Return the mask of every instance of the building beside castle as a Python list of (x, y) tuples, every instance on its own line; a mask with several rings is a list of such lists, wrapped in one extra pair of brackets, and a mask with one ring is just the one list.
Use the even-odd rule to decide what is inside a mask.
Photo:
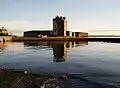
[(24, 32), (24, 37), (51, 37), (60, 36), (64, 36), (79, 37), (88, 37), (88, 33), (82, 32), (77, 32), (67, 31), (67, 22), (66, 17), (59, 16), (61, 17), (57, 16), (51, 20), (53, 20), (53, 30), (36, 30), (28, 31)]

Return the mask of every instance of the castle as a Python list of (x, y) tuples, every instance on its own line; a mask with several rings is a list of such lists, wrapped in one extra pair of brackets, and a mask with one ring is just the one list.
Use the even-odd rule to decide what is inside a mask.
[(60, 16), (59, 18), (58, 14), (56, 17), (52, 19), (53, 21), (53, 30), (36, 30), (28, 31), (24, 32), (24, 37), (53, 37), (60, 36), (65, 37), (63, 36), (77, 37), (88, 37), (88, 33), (82, 32), (77, 32), (67, 31), (67, 22), (66, 17), (64, 17)]

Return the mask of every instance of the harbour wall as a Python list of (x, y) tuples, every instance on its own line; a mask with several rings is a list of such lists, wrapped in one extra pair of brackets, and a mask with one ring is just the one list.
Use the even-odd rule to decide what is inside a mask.
[(84, 38), (80, 37), (82, 38), (74, 37), (46, 37), (42, 38), (34, 37), (16, 37), (11, 40), (16, 41), (69, 41), (82, 40), (87, 40), (87, 37), (82, 37)]
[(96, 41), (101, 42), (99, 41), (104, 42), (114, 42), (112, 43), (116, 42), (114, 43), (120, 43), (120, 38), (95, 38), (81, 37), (46, 37), (42, 38), (34, 37), (16, 37), (11, 39), (13, 40), (11, 41), (17, 41), (15, 42), (19, 41), (17, 42), (22, 41), (94, 41), (98, 42)]

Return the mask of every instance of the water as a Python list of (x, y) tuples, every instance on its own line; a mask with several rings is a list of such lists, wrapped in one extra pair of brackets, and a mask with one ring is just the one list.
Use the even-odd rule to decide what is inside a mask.
[[(107, 87), (110, 88), (120, 88), (120, 43), (116, 43), (96, 42), (89, 42), (86, 41), (82, 42), (14, 42), (12, 43), (8, 42), (4, 43), (0, 43), (0, 67), (7, 68), (21, 69), (25, 69), (30, 71), (39, 73), (40, 72), (44, 72), (55, 73), (53, 72), (62, 73), (66, 73), (73, 77), (81, 77), (85, 79), (87, 79), (88, 82), (93, 82), (108, 85), (115, 86), (113, 87)], [(77, 79), (73, 81), (71, 81), (76, 83), (75, 85), (77, 84), (78, 80)], [(78, 88), (80, 87), (75, 87)], [(99, 87), (94, 87), (97, 88)]]

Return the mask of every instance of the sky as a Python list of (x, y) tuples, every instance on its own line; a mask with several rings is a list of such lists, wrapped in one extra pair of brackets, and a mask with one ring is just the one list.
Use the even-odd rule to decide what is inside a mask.
[(22, 35), (24, 31), (40, 29), (40, 30), (47, 29), (52, 29), (52, 18), (53, 18), (57, 15), (66, 17), (68, 22), (68, 30), (73, 31), (87, 32), (90, 34), (103, 34), (107, 35), (109, 34), (116, 35), (120, 35), (120, 0), (0, 0), (0, 26), (4, 26), (6, 28), (14, 34)]

